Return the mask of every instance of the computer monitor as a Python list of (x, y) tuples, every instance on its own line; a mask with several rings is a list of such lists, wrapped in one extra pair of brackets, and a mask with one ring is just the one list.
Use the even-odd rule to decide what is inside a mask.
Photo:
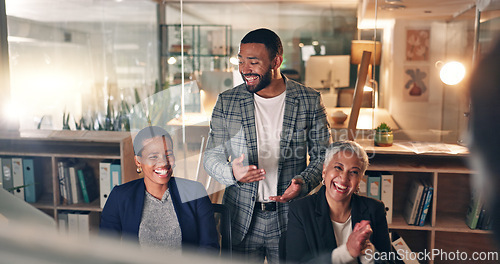
[(350, 55), (326, 55), (324, 56), (311, 56), (306, 63), (305, 80), (305, 85), (315, 89), (325, 89), (341, 87), (349, 87), (350, 61)]
[(235, 80), (233, 72), (209, 71), (204, 71), (201, 76), (200, 85), (201, 90), (203, 91), (201, 95), (202, 113), (208, 114), (210, 115), (217, 100), (218, 95), (226, 90), (233, 88), (235, 85)]

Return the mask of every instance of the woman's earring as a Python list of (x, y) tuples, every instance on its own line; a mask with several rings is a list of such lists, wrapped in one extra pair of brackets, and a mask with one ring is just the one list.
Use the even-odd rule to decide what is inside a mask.
[(141, 173), (142, 172), (142, 168), (141, 167), (137, 167), (136, 171), (137, 173)]
[(325, 183), (324, 179), (322, 179), (321, 184), (324, 185), (325, 185)]

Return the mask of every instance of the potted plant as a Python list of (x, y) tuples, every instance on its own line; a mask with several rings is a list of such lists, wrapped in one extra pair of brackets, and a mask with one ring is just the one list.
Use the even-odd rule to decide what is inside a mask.
[(393, 142), (393, 134), (392, 130), (387, 124), (383, 122), (378, 126), (375, 130), (374, 142), (375, 146), (379, 146), (384, 147), (392, 146)]

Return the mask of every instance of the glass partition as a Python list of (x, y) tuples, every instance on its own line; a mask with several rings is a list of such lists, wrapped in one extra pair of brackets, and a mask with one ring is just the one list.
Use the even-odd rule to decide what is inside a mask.
[[(174, 128), (179, 147), (185, 156), (183, 164), (178, 164), (187, 177), (197, 176), (200, 181), (209, 180), (200, 167), (200, 154), (207, 139), (209, 121), (218, 94), (242, 83), (242, 79), (239, 73), (237, 56), (240, 41), (247, 32), (264, 26), (274, 31), (281, 37), (284, 48), (284, 60), (281, 71), (291, 79), (304, 83), (308, 58), (315, 55), (349, 55), (351, 42), (356, 36), (356, 3), (343, 7), (334, 7), (321, 1), (293, 2), (255, 2), (249, 1), (242, 3), (229, 1), (208, 3), (184, 1), (182, 7), (178, 1), (165, 2), (165, 19), (160, 22), (162, 30), (161, 45), (163, 60), (161, 72), (165, 72), (164, 80), (172, 94), (181, 102), (180, 97), (184, 92), (184, 105), (181, 113), (168, 123)], [(219, 190), (206, 184), (210, 188), (209, 192)], [(347, 71), (348, 87), (350, 86), (349, 71)], [(186, 87), (180, 87), (182, 77)]]
[[(270, 28), (280, 36), (284, 46), (283, 74), (304, 84), (310, 56), (327, 56), (350, 55), (352, 39), (371, 39), (374, 30), (367, 28), (358, 31), (357, 1), (333, 4), (325, 1), (259, 2), (158, 1), (144, 0), (127, 1), (113, 0), (55, 2), (35, 0), (5, 0), (7, 17), (12, 110), (8, 113), (19, 120), (21, 130), (49, 129), (134, 131), (148, 124), (167, 126), (171, 129), (185, 158), (193, 157), (192, 163), (183, 164), (190, 178), (198, 174), (200, 148), (206, 140), (210, 116), (218, 94), (242, 83), (236, 60), (240, 40), (247, 32), (260, 27)], [(461, 141), (461, 131), (466, 130), (467, 120), (462, 117), (468, 106), (462, 92), (465, 82), (458, 86), (445, 86), (439, 81), (435, 64), (437, 60), (457, 58), (466, 61), (471, 61), (473, 21), (465, 16), (446, 22), (396, 19), (377, 28), (377, 40), (381, 42), (382, 58), (374, 70), (378, 86), (380, 107), (388, 114), (397, 128), (396, 139), (455, 143)], [(324, 104), (333, 112), (338, 105), (350, 109), (358, 66), (350, 62), (349, 84), (336, 85), (332, 82), (316, 89), (322, 93)], [(427, 97), (417, 99), (403, 96), (405, 84), (412, 80), (403, 70), (417, 70), (426, 70)], [(407, 34), (415, 33), (430, 34), (429, 55), (423, 60), (414, 60), (407, 56)], [(487, 36), (486, 27), (497, 28), (497, 19), (482, 23), (483, 36)], [(372, 115), (367, 131), (377, 126)], [(336, 97), (331, 95), (332, 88), (339, 92)]]
[[(181, 7), (181, 1), (155, 1), (147, 0), (125, 1), (114, 0), (53, 2), (36, 0), (6, 0), (11, 88), (11, 104), (14, 108), (9, 113), (19, 120), (21, 130), (58, 130), (62, 129), (77, 130), (136, 131), (150, 123), (170, 128), (176, 142), (178, 161), (177, 175), (192, 178), (198, 177), (200, 151), (207, 138), (209, 119), (218, 94), (242, 83), (236, 60), (240, 40), (247, 32), (260, 27), (271, 28), (281, 37), (284, 47), (284, 60), (281, 71), (290, 78), (304, 83), (308, 58), (317, 55), (349, 55), (351, 42), (357, 35), (356, 2), (333, 6), (323, 1), (291, 2), (244, 2), (210, 3), (185, 1)], [(348, 87), (354, 87), (356, 65), (351, 65)]]
[(32, 129), (65, 129), (126, 130), (128, 126), (127, 122), (120, 122), (120, 116), (125, 115), (137, 100), (153, 94), (158, 78), (158, 67), (156, 5), (153, 1), (67, 1), (59, 2), (28, 0), (6, 1), (11, 79), (11, 103), (14, 108), (11, 115), (18, 115), (21, 130)]

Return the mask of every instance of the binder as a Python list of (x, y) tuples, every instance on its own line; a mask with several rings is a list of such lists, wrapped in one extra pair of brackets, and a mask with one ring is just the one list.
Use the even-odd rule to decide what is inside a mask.
[(42, 190), (42, 180), (40, 177), (41, 174), (36, 170), (41, 168), (36, 166), (33, 158), (23, 158), (23, 168), (24, 182), (26, 186), (24, 192), (25, 190), (25, 201), (29, 203), (36, 203), (41, 194)]
[(76, 214), (78, 218), (78, 236), (83, 239), (88, 240), (90, 237), (91, 233), (93, 233), (97, 231), (97, 227), (99, 224), (99, 216), (98, 212), (90, 212), (86, 211), (88, 212), (81, 212), (77, 214)]
[(367, 190), (368, 182), (367, 184), (368, 178), (367, 174), (363, 175), (360, 181), (359, 186), (359, 190), (358, 194), (362, 196), (367, 196)]
[(393, 211), (393, 186), (394, 176), (388, 172), (383, 172), (381, 176), (381, 200), (384, 204), (386, 212), (386, 215), (387, 223), (390, 224), (392, 223)]
[(23, 200), (25, 199), (24, 194), (24, 185), (23, 167), (23, 163), (22, 158), (12, 158), (12, 179), (14, 188), (18, 187), (22, 187), (14, 190), (13, 192), (15, 196)]
[(100, 188), (100, 202), (101, 208), (104, 208), (106, 202), (110, 192), (111, 192), (111, 166), (112, 160), (102, 160), (99, 164), (99, 176), (100, 182), (99, 180)]
[(60, 234), (67, 234), (68, 232), (68, 212), (64, 212), (64, 211), (58, 213), (58, 229)]
[(368, 186), (368, 194), (367, 196), (372, 198), (380, 200), (381, 198), (380, 188), (381, 180), (380, 173), (378, 172), (371, 172), (368, 176), (368, 182), (367, 180)]
[(69, 235), (77, 237), (79, 232), (78, 221), (79, 218), (77, 213), (75, 212), (72, 212), (68, 213), (68, 233)]
[(116, 160), (112, 162), (110, 166), (111, 176), (111, 189), (112, 189), (116, 186), (121, 184), (122, 180), (121, 173), (121, 165), (120, 160)]
[(13, 187), (12, 168), (12, 159), (8, 157), (5, 157), (1, 159), (2, 174), (2, 184), (4, 189), (9, 191), (9, 192), (13, 193), (12, 189)]

